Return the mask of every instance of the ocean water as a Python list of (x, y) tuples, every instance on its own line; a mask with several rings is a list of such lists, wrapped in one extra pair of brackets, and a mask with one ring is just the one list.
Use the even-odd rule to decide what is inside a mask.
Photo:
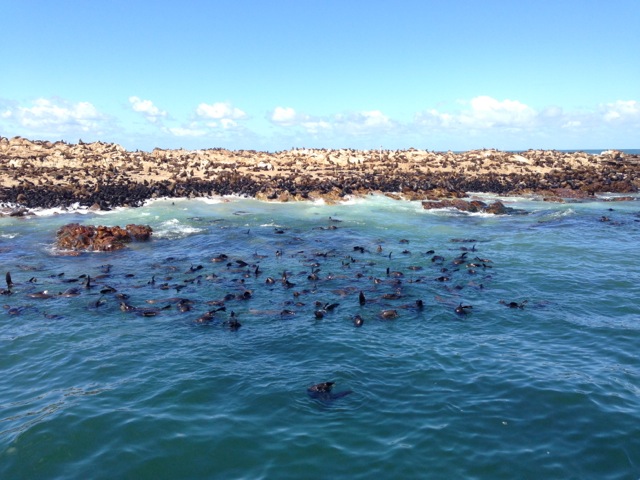
[[(335, 205), (312, 203), (265, 203), (250, 199), (160, 200), (136, 209), (122, 209), (100, 214), (76, 211), (21, 218), (0, 218), (0, 273), (11, 272), (11, 295), (0, 295), (0, 479), (77, 478), (344, 478), (639, 479), (640, 475), (640, 205), (638, 201), (555, 204), (514, 197), (503, 201), (527, 214), (498, 216), (423, 210), (420, 203), (372, 196)], [(65, 255), (54, 247), (56, 229), (69, 222), (107, 225), (148, 224), (155, 230), (152, 240), (118, 252)], [(333, 381), (335, 395), (308, 395), (310, 385)], [(155, 316), (122, 311), (116, 293), (128, 294), (126, 303)], [(224, 311), (217, 311), (209, 324), (196, 321), (226, 298)], [(191, 311), (179, 311), (177, 298), (190, 299)], [(91, 276), (93, 288), (83, 289), (81, 275)], [(383, 319), (383, 310), (396, 310), (397, 318)], [(229, 329), (232, 313), (242, 327)], [(51, 298), (33, 298), (34, 293), (48, 291)], [(462, 316), (454, 311), (459, 305), (470, 306)], [(365, 321), (361, 328), (353, 325), (356, 314)], [(225, 261), (211, 261), (223, 253)]]

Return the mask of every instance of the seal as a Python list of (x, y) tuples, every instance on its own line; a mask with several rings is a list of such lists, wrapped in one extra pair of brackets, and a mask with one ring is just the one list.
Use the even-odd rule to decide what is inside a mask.
[(53, 296), (49, 291), (45, 290), (44, 291), (27, 294), (27, 297), (37, 299), (48, 299), (53, 297)]
[(206, 312), (205, 313), (195, 320), (195, 323), (203, 324), (207, 324), (211, 322), (214, 318), (215, 310), (211, 310)]
[(504, 305), (508, 307), (509, 308), (516, 309), (514, 308), (524, 309), (524, 307), (528, 302), (528, 300), (524, 300), (524, 301), (520, 303), (514, 302), (505, 302), (505, 301), (501, 299), (499, 303)]
[(470, 305), (463, 305), (461, 302), (455, 309), (455, 313), (459, 314), (460, 315), (466, 315), (473, 307)]
[(242, 326), (240, 322), (237, 320), (236, 315), (234, 311), (231, 311), (230, 315), (230, 319), (227, 321), (223, 322), (223, 326), (227, 328), (232, 331), (236, 331)]
[(193, 302), (187, 299), (182, 299), (177, 302), (177, 308), (180, 312), (184, 313), (190, 311), (191, 311)]
[(402, 297), (402, 295), (399, 290), (394, 293), (389, 293), (382, 295), (383, 300), (384, 299), (391, 300), (396, 300)]
[(59, 294), (59, 295), (67, 298), (79, 296), (81, 293), (79, 289), (77, 288), (71, 288), (67, 289), (63, 292)]
[(332, 401), (346, 396), (354, 392), (350, 390), (342, 391), (343, 392), (333, 393), (332, 390), (336, 382), (321, 382), (323, 383), (316, 384), (308, 388), (307, 389), (307, 393), (311, 398), (316, 399), (323, 401)]
[(200, 324), (206, 324), (211, 323), (214, 319), (215, 313), (219, 311), (226, 311), (226, 307), (223, 306), (216, 309), (210, 310), (206, 312), (195, 320), (195, 323)]
[(120, 304), (120, 310), (124, 312), (129, 312), (137, 310), (135, 309), (137, 308), (123, 301), (121, 301)]
[(105, 296), (101, 296), (98, 300), (92, 301), (90, 302), (88, 306), (92, 309), (96, 309), (103, 305), (104, 305), (108, 302), (107, 301), (104, 297)]
[(83, 285), (85, 289), (90, 289), (94, 287), (95, 286), (91, 284), (91, 277), (90, 275), (86, 275)]
[(0, 294), (3, 295), (11, 295), (12, 293), (11, 288), (13, 287), (13, 283), (11, 277), (10, 272), (7, 272), (5, 276), (6, 283), (7, 285), (7, 289), (0, 289)]

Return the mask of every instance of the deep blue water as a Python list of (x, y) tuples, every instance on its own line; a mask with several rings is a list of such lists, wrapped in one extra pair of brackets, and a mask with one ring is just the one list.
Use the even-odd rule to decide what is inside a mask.
[[(26, 218), (0, 218), (1, 289), (8, 271), (15, 284), (0, 303), (0, 478), (559, 478), (640, 479), (640, 201), (553, 204), (506, 198), (526, 215), (494, 216), (423, 210), (420, 204), (373, 196), (340, 205), (264, 203), (247, 199), (157, 201), (146, 206), (100, 214), (75, 212)], [(55, 230), (69, 222), (111, 225), (143, 222), (154, 227), (153, 239), (122, 251), (68, 256), (54, 249)], [(151, 317), (121, 311), (115, 293), (99, 293), (108, 286), (128, 295), (128, 305), (160, 309)], [(306, 388), (323, 381), (335, 381), (334, 392), (353, 392), (339, 398), (311, 398)], [(196, 320), (227, 296), (231, 297), (208, 325)], [(192, 311), (179, 312), (175, 298), (190, 299)], [(84, 289), (79, 275), (90, 275), (95, 288)], [(382, 310), (397, 310), (397, 319), (382, 319)], [(335, 303), (340, 304), (317, 319), (315, 312)], [(231, 311), (243, 326), (230, 330)], [(471, 306), (463, 316), (454, 311), (459, 304)], [(355, 314), (365, 319), (361, 328), (353, 324)], [(59, 295), (75, 286), (79, 296)], [(45, 290), (51, 298), (32, 298)], [(224, 252), (226, 261), (211, 261)]]

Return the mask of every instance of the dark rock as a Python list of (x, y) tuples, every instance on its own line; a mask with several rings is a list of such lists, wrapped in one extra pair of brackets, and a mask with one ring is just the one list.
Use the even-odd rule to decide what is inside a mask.
[(14, 217), (22, 217), (28, 214), (29, 210), (25, 208), (14, 208), (9, 214), (9, 216)]
[(500, 215), (521, 213), (525, 213), (524, 211), (505, 206), (502, 202), (498, 201), (488, 205), (484, 202), (477, 200), (468, 201), (457, 199), (448, 199), (450, 200), (430, 201), (422, 202), (423, 208), (428, 209), (454, 208), (462, 212), (475, 213), (479, 212)]

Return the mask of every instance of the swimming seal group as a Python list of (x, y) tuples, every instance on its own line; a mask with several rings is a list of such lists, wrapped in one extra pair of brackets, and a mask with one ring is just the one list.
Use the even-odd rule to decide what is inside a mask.
[[(317, 225), (308, 228), (309, 239), (304, 241), (305, 231), (281, 227), (282, 233), (267, 227), (242, 233), (239, 225), (237, 233), (249, 238), (260, 237), (261, 244), (270, 246), (247, 256), (240, 256), (234, 248), (224, 251), (204, 251), (191, 259), (168, 257), (148, 265), (115, 266), (109, 263), (111, 249), (98, 253), (87, 253), (90, 249), (78, 250), (77, 270), (82, 268), (84, 257), (98, 258), (105, 263), (75, 275), (60, 271), (43, 276), (37, 272), (50, 271), (41, 264), (20, 264), (16, 271), (5, 271), (5, 287), (1, 291), (7, 313), (14, 316), (37, 313), (48, 319), (64, 319), (66, 309), (85, 308), (90, 311), (126, 319), (142, 318), (148, 321), (158, 318), (178, 319), (197, 328), (212, 328), (230, 332), (241, 332), (248, 328), (246, 336), (268, 322), (308, 321), (320, 326), (327, 322), (340, 324), (358, 331), (398, 321), (428, 321), (445, 310), (450, 321), (472, 320), (474, 309), (461, 296), (467, 291), (474, 292), (471, 298), (484, 295), (494, 278), (496, 265), (480, 253), (487, 241), (452, 237), (447, 244), (415, 250), (411, 239), (403, 238), (396, 244), (381, 238), (356, 244), (321, 247), (335, 231), (317, 229)], [(308, 388), (307, 392), (312, 399), (328, 402), (345, 397), (352, 391), (332, 392), (333, 382), (323, 382)], [(69, 223), (58, 231), (85, 235), (89, 232), (108, 231), (106, 227), (84, 226)], [(150, 227), (127, 226), (126, 231), (141, 231), (141, 238), (150, 242), (146, 248), (155, 249)], [(495, 298), (495, 302), (521, 312), (525, 307), (527, 300), (509, 301)], [(347, 233), (350, 226), (331, 217), (318, 226), (337, 224)], [(66, 241), (58, 245), (57, 254), (65, 255)], [(151, 272), (150, 276), (141, 276), (140, 271)], [(285, 245), (296, 245), (288, 250)]]

